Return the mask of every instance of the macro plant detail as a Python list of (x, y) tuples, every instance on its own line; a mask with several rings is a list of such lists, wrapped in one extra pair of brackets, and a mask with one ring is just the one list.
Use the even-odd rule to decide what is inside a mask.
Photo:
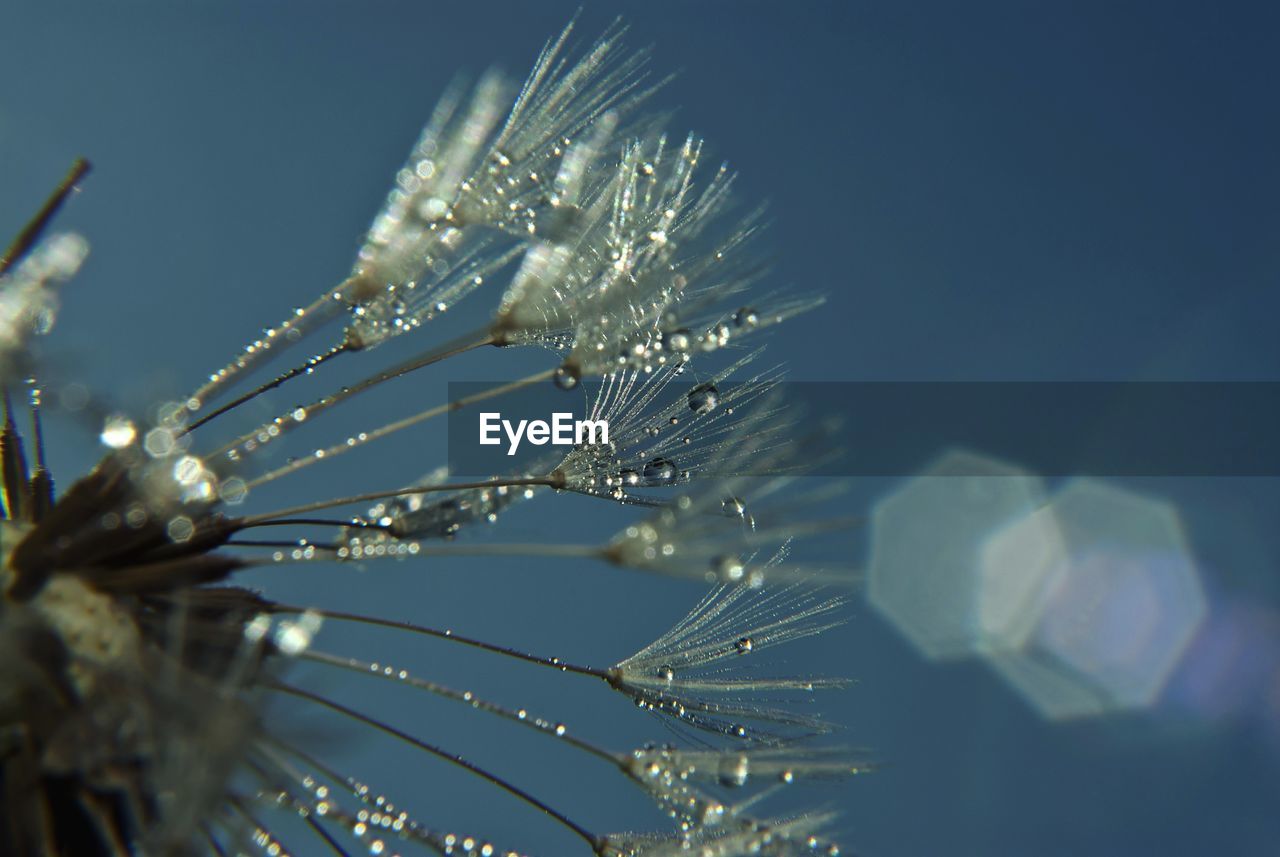
[[(55, 326), (59, 286), (73, 276), (88, 250), (82, 237), (44, 234), (89, 169), (80, 162), (0, 260), (0, 369), (6, 390), (0, 536), (4, 665), (1, 848), (12, 855), (307, 853), (523, 854), (424, 813), (393, 802), (262, 716), (265, 704), (329, 710), (351, 725), (453, 766), (560, 823), (600, 857), (838, 854), (831, 810), (771, 815), (766, 801), (798, 781), (849, 776), (869, 768), (860, 751), (831, 741), (832, 725), (792, 703), (843, 679), (768, 671), (758, 663), (764, 650), (825, 632), (841, 621), (848, 568), (791, 559), (798, 542), (851, 524), (822, 511), (835, 488), (816, 488), (800, 477), (824, 456), (825, 432), (805, 429), (781, 396), (782, 369), (763, 364), (768, 329), (820, 304), (820, 297), (759, 292), (761, 211), (735, 212), (729, 168), (706, 169), (698, 136), (670, 137), (646, 110), (663, 81), (650, 79), (645, 54), (625, 51), (618, 26), (577, 54), (568, 27), (544, 49), (521, 87), (494, 73), (447, 93), (429, 120), (344, 278), (276, 324), (181, 400), (157, 403), (152, 413), (101, 412), (102, 461), (58, 495), (43, 454), (41, 369), (32, 341)], [(588, 666), (439, 627), (308, 604), (282, 604), (237, 580), (247, 570), (328, 562), (369, 565), (515, 555), (587, 562), (712, 586), (683, 619), (634, 654)], [(276, 509), (255, 510), (254, 491), (344, 455), (375, 454), (380, 439), (540, 384), (550, 397), (589, 395), (589, 416), (610, 421), (610, 441), (547, 454), (521, 470), (463, 483), (438, 468), (405, 485), (369, 486)], [(294, 678), (299, 663), (379, 678), (515, 724), (615, 770), (672, 821), (667, 829), (634, 833), (598, 831), (568, 808), (436, 743), (428, 727), (409, 733)], [(322, 647), (321, 627), (331, 622), (380, 627), (406, 640), (461, 646), (604, 686), (668, 726), (676, 741), (617, 748), (584, 738), (580, 725)], [(535, 371), (271, 463), (263, 455), (357, 397), (487, 347), (551, 356)], [(467, 537), (517, 503), (568, 492), (632, 508), (630, 524), (592, 540), (495, 543)], [(240, 433), (222, 428), (239, 409), (338, 362), (370, 361), (368, 375)], [(488, 297), (495, 309), (483, 329), (443, 335), (407, 359), (378, 367), (376, 349), (397, 337), (429, 337), (458, 301)], [(305, 347), (310, 355), (260, 381), (253, 374)]]

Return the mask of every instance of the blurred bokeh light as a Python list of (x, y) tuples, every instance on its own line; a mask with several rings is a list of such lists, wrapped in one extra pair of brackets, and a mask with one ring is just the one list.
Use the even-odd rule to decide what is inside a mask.
[[(1175, 508), (1168, 502), (1136, 494), (1095, 479), (1077, 479), (1065, 486), (1035, 518), (1040, 520), (1017, 525), (1007, 533), (1019, 545), (1041, 537), (1040, 547), (1029, 550), (1029, 559), (1050, 571), (1042, 578), (1047, 584), (1033, 609), (1034, 628), (1022, 647), (989, 660), (993, 667), (1047, 717), (1058, 718), (1145, 707), (1157, 698), (1206, 615), (1207, 607), (1196, 567)], [(1030, 535), (1016, 536), (1024, 526)]]
[(1022, 697), (1048, 719), (1059, 719), (1147, 707), (1159, 696), (1206, 616), (1207, 605), (1196, 565), (1174, 505), (1095, 479), (1075, 479), (1046, 499), (1042, 480), (1008, 463), (954, 450), (878, 503), (873, 512), (869, 599), (926, 657), (939, 660), (979, 655)]
[[(989, 648), (1003, 648), (999, 641), (989, 639), (984, 620), (990, 623), (993, 636), (999, 639), (1009, 624), (1007, 605), (995, 606), (985, 618), (981, 601), (984, 543), (989, 535), (1031, 514), (1046, 501), (1043, 480), (1013, 465), (959, 450), (948, 452), (920, 474), (877, 503), (871, 513), (871, 559), (869, 569), (869, 597), (873, 606), (887, 617), (927, 657), (940, 660), (961, 658)], [(1012, 579), (999, 587), (1008, 598), (1022, 583)]]

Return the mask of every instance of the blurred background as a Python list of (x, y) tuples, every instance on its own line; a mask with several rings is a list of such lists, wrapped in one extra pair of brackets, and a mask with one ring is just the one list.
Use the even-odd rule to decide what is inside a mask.
[[(770, 201), (772, 282), (828, 295), (826, 308), (780, 327), (769, 352), (802, 381), (1276, 381), (1280, 120), (1274, 105), (1280, 14), (1272, 4), (665, 2), (591, 4), (579, 14), (579, 38), (589, 40), (621, 14), (633, 47), (652, 45), (654, 71), (679, 74), (653, 101), (738, 169), (744, 202)], [(873, 774), (796, 796), (844, 810), (842, 841), (850, 852), (872, 856), (1272, 854), (1280, 837), (1280, 484), (1269, 478), (1044, 479), (985, 450), (942, 451), (922, 477), (859, 479), (836, 513), (864, 515), (868, 524), (836, 547), (841, 559), (866, 570), (846, 627), (778, 654), (793, 670), (855, 677), (858, 684), (816, 704), (885, 765)], [(15, 233), (78, 154), (96, 167), (57, 225), (84, 233), (93, 248), (45, 348), (56, 376), (124, 409), (182, 395), (256, 334), (346, 275), (359, 239), (437, 98), (454, 78), (496, 65), (522, 78), (543, 42), (575, 14), (576, 3), (276, 2), (8, 2), (0, 12), (0, 236)], [(275, 570), (254, 580), (274, 596), (437, 625), (578, 662), (610, 664), (650, 641), (697, 601), (703, 587), (634, 575), (591, 563), (477, 560)], [(661, 821), (634, 788), (562, 748), (406, 690), (310, 669), (300, 677), (493, 767), (600, 830), (654, 828)], [(529, 809), (425, 757), (282, 706), (278, 725), (333, 747), (342, 768), (377, 786), (424, 818), (543, 855), (577, 853), (578, 843)], [(395, 664), (567, 722), (575, 731), (622, 749), (667, 732), (602, 687), (401, 636), (325, 627), (317, 646)], [(397, 484), (444, 461), (444, 426), (430, 426), (377, 452), (335, 461), (263, 494), (261, 506)], [(442, 400), (447, 380), (507, 378), (528, 370), (509, 354), (483, 354), (397, 387), (298, 443), (321, 442)], [(546, 498), (511, 511), (494, 530), (513, 540), (612, 532), (628, 511), (580, 498)], [(96, 430), (64, 415), (49, 430), (51, 462), (63, 485), (97, 459)], [(481, 320), (491, 305), (479, 296), (423, 333), (442, 339)], [(324, 387), (300, 385), (275, 403), (288, 406), (357, 373), (337, 366)], [(242, 424), (276, 412), (257, 402)]]

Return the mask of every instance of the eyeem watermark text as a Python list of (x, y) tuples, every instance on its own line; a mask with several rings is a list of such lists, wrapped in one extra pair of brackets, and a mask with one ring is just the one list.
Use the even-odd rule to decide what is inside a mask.
[(507, 456), (514, 456), (523, 439), (536, 446), (550, 444), (560, 446), (608, 444), (608, 420), (576, 420), (570, 412), (553, 412), (551, 421), (522, 419), (515, 423), (502, 418), (500, 413), (487, 412), (479, 414), (479, 444), (484, 445), (499, 445), (504, 442), (501, 435), (505, 434), (508, 443)]
[[(1280, 421), (1280, 381), (1030, 382), (788, 382), (782, 385), (789, 413), (803, 413), (806, 426), (840, 425), (829, 441), (843, 456), (822, 455), (821, 476), (904, 477), (916, 475), (950, 449), (961, 448), (997, 458), (1047, 477), (1280, 477), (1280, 447), (1275, 434)], [(557, 414), (559, 437), (553, 442), (552, 412), (572, 411), (577, 419), (608, 418), (607, 434), (584, 427), (582, 438), (637, 449), (651, 443), (634, 433), (658, 429), (651, 442), (671, 443), (676, 466), (686, 466), (675, 443), (691, 433), (697, 419), (720, 420), (712, 432), (694, 434), (691, 449), (697, 452), (699, 439), (731, 437), (735, 421), (753, 412), (749, 402), (742, 402), (738, 417), (719, 406), (703, 417), (692, 402), (680, 402), (696, 390), (694, 381), (672, 380), (650, 407), (593, 411), (596, 402), (616, 400), (617, 388), (596, 379), (585, 379), (570, 393), (538, 384), (504, 392), (501, 401), (450, 411), (448, 419), (450, 477), (480, 479), (540, 463), (547, 443), (571, 443), (578, 438), (565, 414)], [(473, 400), (507, 381), (449, 382), (450, 399)], [(770, 475), (773, 457), (765, 455), (755, 471), (751, 462), (731, 455), (735, 475)], [(490, 430), (477, 432), (477, 412), (484, 407), (499, 408), (511, 425), (504, 436), (500, 416), (485, 413)], [(672, 400), (681, 405), (679, 426), (656, 417)], [(721, 403), (733, 398), (734, 381), (717, 383)], [(981, 469), (959, 475), (990, 475)], [(625, 413), (630, 429), (618, 422)]]

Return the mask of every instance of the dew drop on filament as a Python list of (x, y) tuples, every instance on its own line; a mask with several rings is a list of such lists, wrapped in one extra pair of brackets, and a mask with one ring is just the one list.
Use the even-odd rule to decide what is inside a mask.
[(686, 329), (678, 329), (668, 333), (663, 336), (663, 344), (668, 350), (678, 353), (689, 352), (692, 342), (690, 332)]
[(744, 754), (726, 755), (721, 759), (717, 775), (720, 784), (727, 787), (741, 787), (747, 783), (749, 776), (749, 758)]
[(723, 555), (712, 561), (713, 570), (718, 580), (724, 583), (736, 583), (742, 580), (745, 573), (745, 565), (739, 557), (734, 555)]
[(703, 383), (694, 387), (688, 394), (688, 402), (690, 410), (697, 414), (705, 414), (711, 412), (719, 403), (719, 392), (715, 385), (710, 383)]
[(644, 466), (643, 473), (644, 480), (651, 485), (666, 485), (674, 483), (678, 476), (678, 470), (675, 464), (667, 458), (658, 457), (653, 459)]
[(562, 366), (555, 370), (553, 377), (553, 382), (558, 389), (565, 390), (571, 390), (577, 387), (579, 380), (579, 373), (574, 369)]

